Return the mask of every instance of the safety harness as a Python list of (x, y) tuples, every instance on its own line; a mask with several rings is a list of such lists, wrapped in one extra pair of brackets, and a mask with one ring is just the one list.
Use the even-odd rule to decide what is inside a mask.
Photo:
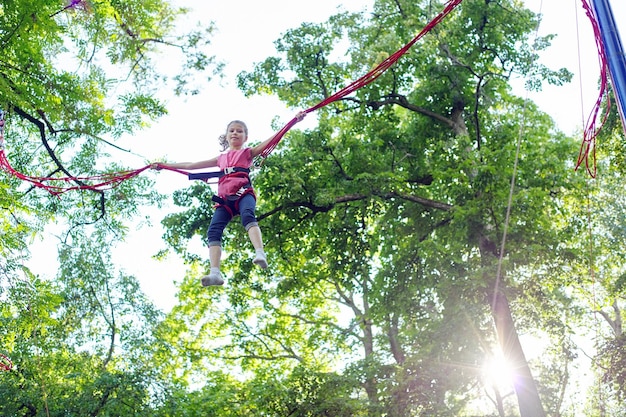
[(249, 168), (235, 167), (228, 167), (223, 170), (219, 171), (214, 171), (198, 173), (188, 173), (188, 180), (207, 180), (213, 178), (220, 178), (226, 175), (229, 175), (235, 173), (242, 173), (249, 174), (250, 170)]
[(213, 195), (211, 200), (218, 204), (216, 204), (216, 208), (223, 207), (233, 216), (239, 212), (238, 205), (240, 199), (245, 195), (251, 193), (256, 199), (249, 176), (250, 168), (234, 167), (228, 167), (223, 170), (198, 173), (189, 173), (188, 176), (189, 180), (202, 180), (206, 181), (212, 178), (216, 178), (220, 179), (225, 176), (231, 175), (239, 177), (245, 177), (249, 182), (240, 188), (235, 195), (231, 195), (226, 198), (223, 198), (217, 195)]

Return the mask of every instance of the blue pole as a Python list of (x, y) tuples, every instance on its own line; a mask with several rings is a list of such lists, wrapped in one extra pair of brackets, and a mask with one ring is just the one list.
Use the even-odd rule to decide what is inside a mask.
[(626, 131), (626, 57), (612, 11), (609, 0), (592, 0), (592, 4), (600, 30), (602, 39), (606, 54), (613, 87), (624, 130)]

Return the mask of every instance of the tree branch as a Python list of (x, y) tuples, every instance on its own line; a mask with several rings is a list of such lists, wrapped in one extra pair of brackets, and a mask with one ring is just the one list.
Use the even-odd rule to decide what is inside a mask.
[(371, 194), (349, 194), (342, 196), (336, 197), (334, 201), (330, 204), (321, 206), (315, 204), (310, 201), (292, 201), (276, 207), (268, 212), (262, 213), (257, 216), (259, 221), (287, 209), (300, 207), (309, 209), (314, 214), (327, 212), (334, 208), (336, 205), (349, 202), (364, 200), (376, 196), (385, 199), (389, 199), (396, 198), (416, 203), (426, 207), (446, 211), (451, 211), (454, 206), (445, 203), (413, 195), (407, 194), (402, 194), (395, 192), (379, 192), (374, 190)]
[[(47, 119), (43, 111), (39, 110), (38, 113), (43, 120), (43, 122), (25, 111), (19, 107), (13, 106), (13, 110), (21, 117), (35, 125), (39, 131), (41, 141), (49, 156), (58, 168), (58, 170), (64, 174), (79, 186), (88, 187), (89, 185), (73, 176), (65, 167), (56, 155), (54, 151), (47, 140), (46, 127), (55, 134), (55, 130), (52, 125)], [(103, 191), (87, 188), (91, 191), (100, 194), (99, 205), (100, 216), (91, 223), (95, 223), (105, 216), (105, 200)]]
[[(456, 135), (468, 135), (467, 129), (464, 123), (459, 122), (463, 120), (457, 117), (451, 118), (432, 111), (426, 108), (410, 103), (406, 96), (394, 93), (384, 96), (381, 100), (373, 101), (375, 100), (369, 101), (365, 104), (375, 110), (376, 110), (385, 105), (398, 105), (408, 110), (424, 115), (449, 127)], [(360, 101), (354, 98), (345, 99), (360, 103)], [(457, 115), (459, 110), (455, 108), (453, 111), (453, 115)]]

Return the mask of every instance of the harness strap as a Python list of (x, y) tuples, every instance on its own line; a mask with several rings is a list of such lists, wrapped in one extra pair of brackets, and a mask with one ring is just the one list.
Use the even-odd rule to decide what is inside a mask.
[(244, 173), (249, 174), (250, 170), (249, 168), (233, 167), (228, 167), (223, 170), (219, 171), (204, 172), (198, 173), (188, 173), (188, 180), (206, 180), (212, 178), (220, 178), (227, 175), (234, 173)]
[(239, 189), (236, 194), (227, 196), (226, 198), (221, 197), (217, 195), (214, 195), (211, 197), (214, 202), (218, 204), (224, 205), (228, 202), (237, 202), (245, 195), (249, 193), (254, 193), (251, 184), (246, 184)]
[(214, 195), (211, 197), (212, 201), (216, 203), (215, 208), (224, 207), (230, 214), (232, 218), (239, 213), (239, 202), (244, 195), (251, 194), (256, 200), (256, 196), (253, 189), (250, 185), (245, 185), (239, 189), (236, 195), (228, 196), (227, 198), (223, 198), (217, 195)]

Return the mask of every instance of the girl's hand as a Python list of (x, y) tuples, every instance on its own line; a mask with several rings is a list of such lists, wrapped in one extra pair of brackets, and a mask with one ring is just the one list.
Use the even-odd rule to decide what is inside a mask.
[(297, 113), (296, 118), (298, 122), (302, 121), (306, 115), (307, 113), (305, 111), (301, 111)]
[(161, 163), (157, 162), (150, 164), (150, 168), (156, 170), (161, 170), (163, 167)]

